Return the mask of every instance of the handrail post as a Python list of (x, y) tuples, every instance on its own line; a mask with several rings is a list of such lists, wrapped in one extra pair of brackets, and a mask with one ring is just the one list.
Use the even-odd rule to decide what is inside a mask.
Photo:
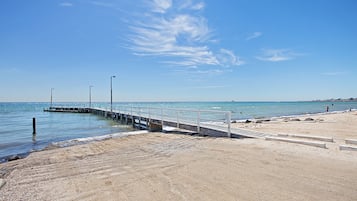
[(149, 122), (151, 119), (151, 111), (149, 107), (148, 108), (148, 114)]
[(197, 113), (197, 132), (199, 135), (200, 131), (200, 110), (198, 110)]
[(132, 125), (133, 129), (135, 126), (135, 120), (133, 114), (133, 106), (131, 106), (130, 117), (131, 115), (131, 120), (132, 122), (131, 121)]
[(150, 115), (150, 109), (151, 108), (147, 107), (147, 115), (149, 115), (145, 117), (146, 119), (146, 129), (149, 130), (151, 129), (149, 129)]
[(176, 113), (177, 123), (177, 128), (179, 128), (179, 111), (177, 109)]
[(164, 122), (163, 115), (163, 108), (161, 108), (161, 126), (163, 127)]
[(227, 112), (227, 124), (228, 126), (227, 137), (231, 138), (231, 112)]

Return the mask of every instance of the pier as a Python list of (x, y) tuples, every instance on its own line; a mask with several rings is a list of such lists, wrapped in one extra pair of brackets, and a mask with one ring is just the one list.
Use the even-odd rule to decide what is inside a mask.
[(194, 110), (184, 109), (162, 108), (134, 107), (110, 108), (98, 108), (76, 107), (51, 107), (43, 111), (48, 112), (56, 112), (79, 113), (89, 113), (107, 118), (109, 118), (127, 125), (131, 125), (135, 128), (144, 130), (144, 129), (155, 132), (156, 131), (162, 131), (165, 127), (169, 127), (188, 131), (202, 136), (238, 138), (246, 137), (253, 138), (263, 138), (267, 136), (266, 134), (240, 129), (231, 129), (231, 112), (227, 111), (209, 110)]
[(58, 112), (75, 113), (91, 113), (91, 109), (89, 108), (73, 107), (49, 107), (48, 109), (44, 109), (45, 112)]

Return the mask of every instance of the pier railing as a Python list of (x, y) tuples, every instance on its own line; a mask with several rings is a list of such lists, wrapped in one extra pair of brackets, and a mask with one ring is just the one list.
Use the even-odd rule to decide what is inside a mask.
[[(231, 112), (227, 111), (205, 110), (195, 110), (185, 109), (165, 108), (142, 107), (113, 107), (113, 113), (117, 113), (141, 117), (161, 121), (162, 126), (166, 122), (174, 122), (177, 128), (180, 128), (180, 124), (183, 124), (193, 126), (197, 128), (197, 133), (201, 133), (201, 128), (207, 128), (224, 132), (226, 132), (228, 137), (231, 137)], [(110, 111), (110, 108), (92, 108), (108, 111)]]
[(161, 130), (165, 127), (174, 127), (199, 133), (200, 135), (204, 135), (220, 137), (226, 136), (229, 137), (238, 137), (263, 138), (271, 135), (269, 134), (238, 128), (231, 128), (231, 112), (227, 111), (209, 110), (194, 110), (186, 109), (164, 108), (124, 106), (111, 108), (101, 107), (94, 107), (90, 108), (86, 107), (76, 107), (63, 106), (59, 107), (52, 107), (43, 110), (47, 112), (60, 112), (83, 113), (91, 113), (119, 120), (124, 122), (127, 124), (131, 123), (135, 127), (142, 129), (148, 129), (152, 131)]

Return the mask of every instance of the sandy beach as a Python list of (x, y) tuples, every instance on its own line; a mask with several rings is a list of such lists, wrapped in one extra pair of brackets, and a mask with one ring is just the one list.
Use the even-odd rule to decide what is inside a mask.
[[(291, 137), (283, 137), (289, 139), (300, 139), (292, 136), (296, 136), (319, 137), (332, 139), (333, 142), (324, 142), (328, 149), (340, 150), (340, 145), (346, 145), (346, 140), (351, 139), (357, 139), (357, 112), (355, 111), (350, 112), (346, 111), (344, 112), (340, 112), (316, 114), (302, 115), (290, 117), (273, 118), (262, 120), (261, 119), (253, 120), (249, 123), (242, 122), (238, 123), (233, 123), (231, 127), (235, 128), (246, 129), (251, 131), (255, 131), (264, 133), (279, 137), (287, 135)], [(304, 141), (320, 141), (318, 140), (310, 140), (305, 137)]]
[(299, 116), (289, 117), (273, 118), (268, 121), (261, 120), (261, 123), (254, 123), (260, 120), (254, 120), (250, 123), (234, 123), (232, 127), (241, 128), (245, 128), (245, 129), (274, 134), (293, 134), (316, 135), (328, 137), (332, 137), (336, 139), (357, 138), (357, 114), (356, 110), (351, 112), (326, 113), (320, 114), (301, 115)]
[[(357, 194), (357, 151), (342, 151), (329, 147), (325, 149), (303, 145), (257, 139), (238, 139), (203, 137), (170, 133), (147, 133), (68, 147), (49, 150), (33, 153), (25, 159), (0, 164), (1, 178), (7, 183), (0, 189), (0, 200), (240, 200), (255, 201), (270, 200), (274, 201), (299, 200), (356, 200)], [(235, 123), (236, 127), (272, 133), (289, 133), (327, 136), (337, 138), (337, 145), (345, 138), (357, 138), (357, 112), (320, 115), (299, 116), (300, 121), (283, 119), (260, 123)], [(314, 120), (305, 121), (306, 117)]]

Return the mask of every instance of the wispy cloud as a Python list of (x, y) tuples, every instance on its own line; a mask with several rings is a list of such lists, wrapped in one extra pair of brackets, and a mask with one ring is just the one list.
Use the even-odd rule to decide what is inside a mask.
[(250, 40), (261, 37), (262, 35), (262, 33), (260, 32), (255, 32), (251, 34), (246, 38), (246, 40)]
[(96, 6), (105, 7), (114, 7), (114, 4), (105, 2), (97, 1), (90, 1), (91, 4)]
[(157, 56), (164, 57), (165, 63), (182, 66), (195, 67), (202, 65), (209, 65), (230, 66), (244, 64), (232, 51), (223, 48), (216, 50), (211, 48), (212, 41), (218, 41), (212, 38), (212, 32), (208, 25), (207, 19), (199, 11), (205, 8), (204, 2), (197, 2), (193, 0), (169, 0), (152, 0), (148, 5), (149, 10), (134, 20), (131, 20), (129, 39), (130, 43), (129, 47), (135, 54), (143, 56)]
[(178, 0), (176, 1), (177, 5), (181, 5), (177, 8), (181, 9), (185, 9), (200, 10), (204, 9), (205, 5), (205, 3), (203, 2), (195, 2), (192, 0)]
[(63, 2), (59, 4), (59, 6), (66, 7), (71, 7), (74, 5), (72, 3), (68, 2)]
[(216, 54), (217, 59), (219, 60), (221, 65), (226, 66), (235, 65), (240, 66), (238, 65), (243, 65), (244, 63), (241, 59), (234, 54), (231, 50), (223, 49), (224, 48), (220, 49), (219, 53)]
[(152, 10), (152, 12), (165, 13), (167, 9), (168, 10), (172, 5), (172, 0), (152, 0), (154, 1), (150, 2)]
[(256, 58), (263, 61), (276, 62), (291, 60), (295, 58), (298, 54), (289, 49), (263, 49), (262, 51), (262, 55), (257, 57)]

